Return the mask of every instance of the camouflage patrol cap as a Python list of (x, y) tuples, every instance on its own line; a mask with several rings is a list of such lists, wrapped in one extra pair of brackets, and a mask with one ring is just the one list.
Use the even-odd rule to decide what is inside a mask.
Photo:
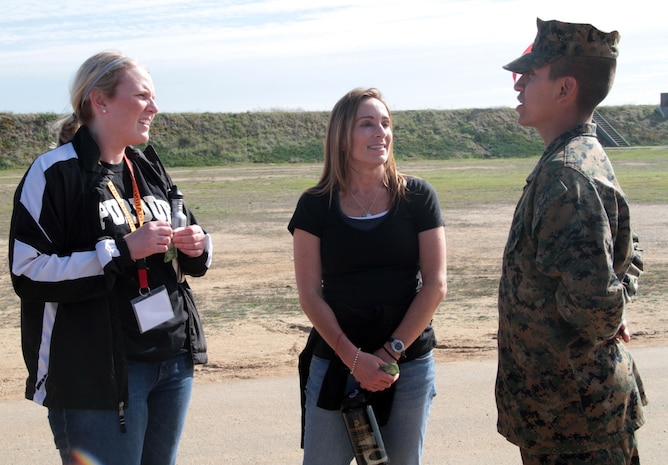
[(546, 21), (537, 18), (537, 24), (538, 32), (529, 52), (503, 67), (505, 69), (520, 74), (532, 69), (537, 68), (552, 62), (563, 56), (601, 57), (613, 59), (617, 59), (620, 34), (616, 31), (606, 33), (601, 31), (589, 24), (566, 23), (554, 20)]

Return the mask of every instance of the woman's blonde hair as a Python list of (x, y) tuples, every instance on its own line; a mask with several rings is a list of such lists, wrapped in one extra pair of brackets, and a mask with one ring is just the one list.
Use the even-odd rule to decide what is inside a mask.
[(93, 115), (89, 97), (93, 88), (98, 89), (112, 98), (116, 88), (123, 74), (122, 71), (140, 65), (136, 61), (119, 52), (111, 51), (105, 51), (92, 56), (81, 65), (75, 76), (70, 88), (70, 101), (73, 109), (73, 113), (62, 118), (54, 123), (53, 130), (57, 136), (57, 145), (62, 145), (71, 141), (79, 127), (91, 122)]
[[(352, 135), (355, 122), (355, 118), (359, 105), (364, 101), (371, 98), (379, 100), (386, 108), (390, 116), (390, 111), (379, 90), (375, 88), (356, 88), (345, 94), (335, 105), (329, 117), (324, 144), (324, 165), (322, 174), (318, 184), (307, 191), (315, 195), (329, 194), (330, 202), (335, 191), (345, 191), (349, 186), (346, 178), (349, 160), (346, 147), (352, 147)], [(388, 149), (388, 158), (385, 164), (384, 183), (389, 192), (391, 206), (401, 196), (405, 196), (406, 186), (406, 180), (404, 175), (398, 172), (393, 152), (393, 140)]]

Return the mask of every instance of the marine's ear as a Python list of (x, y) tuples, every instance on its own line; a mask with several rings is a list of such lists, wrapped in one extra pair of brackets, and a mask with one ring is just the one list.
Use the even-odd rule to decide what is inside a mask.
[(561, 78), (561, 85), (559, 94), (559, 98), (567, 100), (574, 99), (577, 94), (579, 87), (576, 78), (569, 76)]

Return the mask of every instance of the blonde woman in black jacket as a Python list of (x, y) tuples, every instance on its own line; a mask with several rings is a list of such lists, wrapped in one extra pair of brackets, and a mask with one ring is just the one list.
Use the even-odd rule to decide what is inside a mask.
[[(192, 295), (184, 275), (203, 276), (211, 264), (212, 248), (209, 235), (205, 233), (187, 208), (188, 226), (172, 230), (168, 196), (173, 184), (150, 145), (144, 153), (131, 146), (148, 142), (150, 124), (157, 112), (153, 84), (147, 68), (119, 53), (105, 52), (90, 57), (80, 68), (72, 87), (73, 114), (60, 121), (59, 146), (35, 159), (16, 190), (10, 233), (9, 254), (13, 287), (21, 299), (23, 353), (28, 371), (26, 397), (48, 408), (48, 418), (64, 465), (88, 458), (104, 465), (174, 464), (192, 388), (193, 364), (206, 362), (206, 346)], [(166, 258), (167, 250), (176, 250), (175, 259)]]

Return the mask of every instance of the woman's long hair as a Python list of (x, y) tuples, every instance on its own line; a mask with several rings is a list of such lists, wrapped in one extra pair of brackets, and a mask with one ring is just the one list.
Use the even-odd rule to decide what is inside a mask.
[[(315, 195), (329, 195), (331, 203), (334, 192), (344, 191), (348, 188), (347, 173), (349, 161), (348, 154), (345, 147), (352, 147), (352, 134), (355, 123), (355, 117), (360, 103), (369, 98), (375, 98), (385, 105), (386, 109), (390, 113), (387, 103), (383, 99), (380, 91), (375, 88), (356, 88), (344, 95), (335, 105), (329, 117), (324, 145), (324, 165), (321, 177), (317, 184), (307, 191)], [(385, 177), (383, 181), (388, 190), (390, 197), (390, 207), (401, 196), (405, 196), (406, 184), (405, 176), (398, 172), (393, 152), (393, 140), (388, 149), (388, 158), (385, 164)]]

